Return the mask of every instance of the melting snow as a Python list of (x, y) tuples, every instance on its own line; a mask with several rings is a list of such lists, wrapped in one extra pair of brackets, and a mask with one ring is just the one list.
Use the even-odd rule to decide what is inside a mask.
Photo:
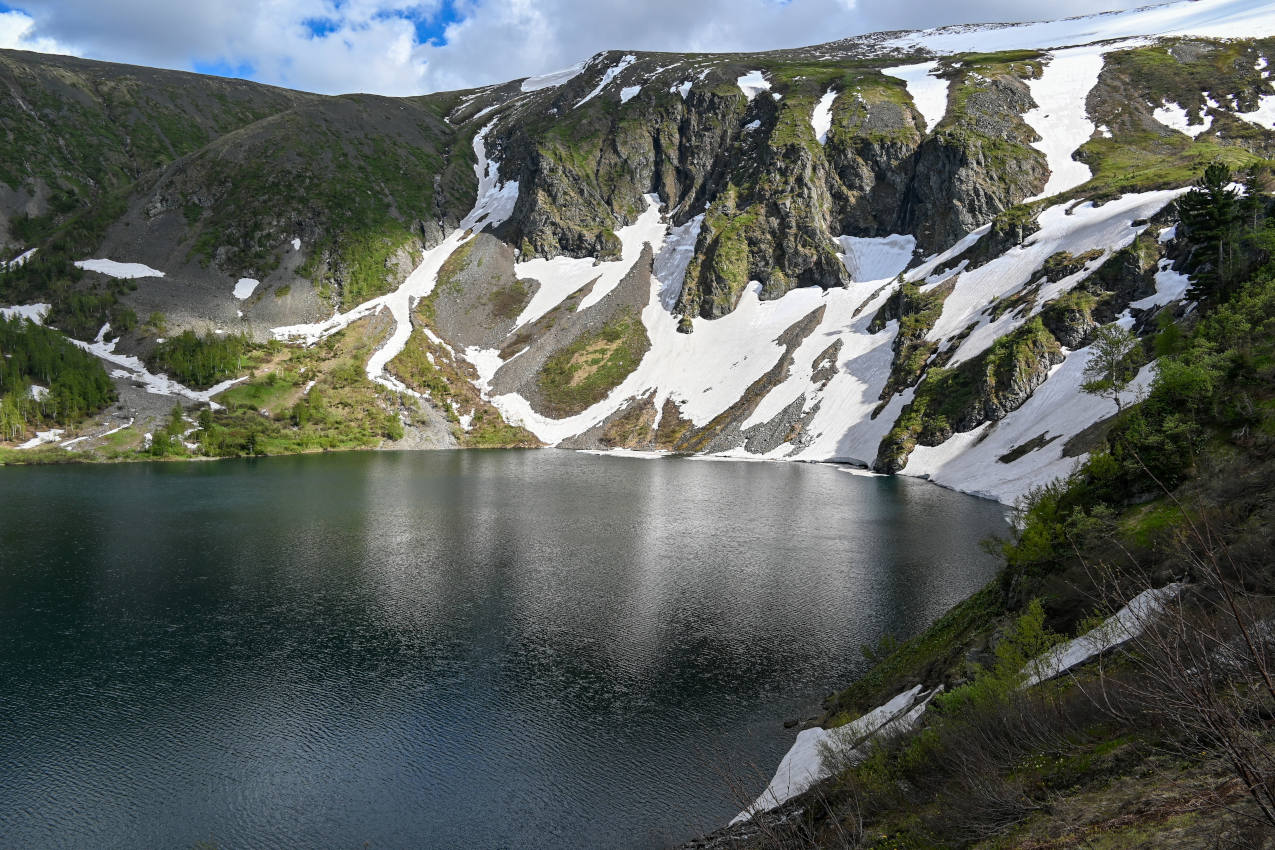
[(659, 299), (664, 308), (672, 311), (681, 295), (686, 271), (692, 259), (705, 214), (700, 214), (679, 227), (670, 228), (663, 244), (654, 259), (653, 274), (660, 283)]
[(1161, 124), (1194, 138), (1207, 131), (1211, 126), (1213, 119), (1211, 115), (1207, 114), (1206, 108), (1201, 108), (1199, 112), (1200, 123), (1193, 125), (1189, 123), (1190, 117), (1186, 109), (1174, 102), (1164, 101), (1162, 105), (1153, 111), (1153, 117)]
[(650, 242), (654, 248), (663, 244), (666, 226), (660, 222), (659, 197), (647, 194), (647, 209), (634, 224), (616, 231), (622, 246), (622, 258), (616, 261), (597, 263), (591, 258), (574, 258), (562, 256), (549, 259), (539, 258), (516, 264), (517, 278), (532, 278), (540, 282), (540, 286), (514, 323), (519, 328), (542, 317), (583, 286), (593, 281), (592, 289), (580, 303), (576, 312), (582, 311), (599, 302), (617, 286), (636, 262), (644, 244)]
[(939, 63), (928, 62), (883, 69), (882, 73), (904, 80), (916, 108), (922, 115), (926, 124), (926, 133), (931, 133), (946, 114), (950, 82), (932, 75)]
[(491, 125), (489, 124), (475, 135), (473, 145), (476, 157), (475, 172), (479, 179), (478, 197), (475, 206), (454, 231), (438, 245), (427, 252), (418, 266), (396, 291), (367, 301), (342, 314), (336, 314), (323, 322), (274, 328), (271, 333), (276, 339), (313, 344), (363, 318), (388, 309), (395, 321), (395, 329), (388, 340), (373, 354), (366, 365), (366, 373), (370, 379), (398, 392), (416, 395), (400, 382), (384, 373), (385, 366), (403, 350), (412, 331), (411, 310), (414, 304), (433, 290), (442, 264), (468, 237), (469, 230), (501, 224), (512, 212), (518, 196), (518, 181), (500, 182), (499, 164), (487, 158), (484, 138)]
[(1023, 114), (1023, 119), (1042, 138), (1031, 145), (1045, 154), (1050, 173), (1047, 183), (1041, 193), (1027, 200), (1034, 200), (1058, 194), (1085, 183), (1093, 175), (1088, 166), (1072, 158), (1075, 151), (1093, 136), (1096, 127), (1087, 115), (1086, 99), (1097, 81), (1103, 65), (1103, 53), (1113, 47), (1083, 47), (1056, 51), (1045, 65), (1041, 77), (1028, 81), (1028, 87), (1037, 107)]
[(1259, 105), (1256, 110), (1244, 113), (1236, 112), (1236, 116), (1248, 122), (1275, 131), (1275, 95), (1264, 95), (1259, 98)]
[(598, 85), (587, 95), (578, 102), (575, 107), (581, 106), (596, 96), (620, 74), (627, 67), (637, 61), (637, 57), (633, 55), (625, 55), (617, 64), (606, 71)]
[(753, 70), (737, 78), (737, 85), (745, 95), (747, 99), (751, 101), (755, 96), (761, 92), (770, 90), (771, 86), (770, 82), (766, 80), (761, 70)]
[(165, 277), (164, 272), (156, 270), (140, 263), (122, 263), (107, 259), (90, 259), (76, 262), (73, 264), (82, 269), (96, 272), (120, 279), (129, 279), (151, 277)]
[(0, 267), (8, 269), (21, 267), (37, 252), (38, 248), (32, 248), (11, 260), (6, 263), (0, 263)]
[(260, 284), (259, 280), (248, 278), (241, 278), (235, 285), (233, 291), (234, 298), (241, 300), (249, 298)]
[(0, 308), (0, 317), (7, 319), (19, 317), (38, 325), (42, 325), (45, 318), (51, 310), (51, 305), (46, 303), (39, 303), (35, 304), (15, 306)]
[(832, 729), (814, 728), (799, 731), (796, 741), (782, 759), (771, 782), (752, 804), (731, 821), (732, 825), (746, 821), (758, 813), (772, 809), (800, 794), (831, 773), (825, 762), (826, 756), (849, 762), (861, 760), (865, 754), (860, 750), (868, 740), (883, 733), (898, 734), (912, 728), (922, 713), (915, 708), (925, 706), (933, 695), (918, 685), (898, 695), (849, 724)]
[(520, 87), (522, 92), (532, 92), (562, 85), (579, 75), (584, 69), (586, 63), (582, 62), (566, 68), (540, 75), (529, 77), (523, 81)]
[(669, 89), (670, 93), (677, 92), (684, 101), (686, 99), (693, 85), (693, 81), (685, 81), (679, 85), (675, 85)]
[(1145, 590), (1134, 597), (1115, 614), (1094, 629), (1083, 635), (1054, 648), (1030, 662), (1023, 672), (1027, 678), (1024, 687), (1029, 687), (1057, 676), (1096, 657), (1101, 654), (1140, 635), (1151, 621), (1163, 611), (1166, 603), (1177, 595), (1181, 588), (1181, 583), (1174, 583), (1161, 588)]
[(640, 92), (642, 87), (641, 85), (637, 85), (623, 88), (620, 93), (620, 103), (626, 103)]
[(37, 432), (35, 437), (15, 447), (21, 450), (31, 449), (46, 443), (55, 443), (61, 440), (61, 435), (65, 432), (61, 429), (54, 429), (46, 431)]
[(827, 136), (831, 128), (832, 120), (832, 106), (837, 96), (836, 90), (830, 88), (821, 98), (816, 105), (811, 116), (811, 124), (816, 136), (817, 140), (821, 145), (826, 143)]
[(1129, 307), (1143, 310), (1168, 304), (1181, 299), (1185, 295), (1190, 283), (1189, 277), (1172, 269), (1172, 260), (1162, 259), (1155, 275), (1156, 293), (1130, 304)]
[(300, 251), (302, 242), (300, 238), (293, 238), (291, 241), (292, 247), (294, 251)]

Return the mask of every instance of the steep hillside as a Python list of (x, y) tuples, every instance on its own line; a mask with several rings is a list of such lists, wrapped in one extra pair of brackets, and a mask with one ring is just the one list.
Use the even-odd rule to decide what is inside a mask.
[[(11, 53), (11, 97), (44, 104), (42, 157), (91, 188), (9, 241), (19, 260), (0, 276), (0, 302), (48, 306), (45, 321), (105, 357), (119, 381), (163, 391), (148, 411), (219, 398), (226, 428), (248, 407), (294, 441), (188, 441), (196, 453), (294, 450), (304, 388), (339, 366), (357, 391), (329, 426), (349, 430), (358, 404), (466, 445), (539, 444), (842, 462), (918, 476), (1008, 502), (1075, 465), (1111, 404), (1079, 389), (1094, 329), (1113, 321), (1144, 334), (1183, 310), (1186, 284), (1173, 202), (1210, 161), (1241, 169), (1275, 155), (1269, 58), (1275, 54), (1275, 22), (1255, 0), (1210, 0), (1052, 23), (879, 34), (793, 50), (731, 55), (605, 52), (569, 70), (477, 90), (401, 100), (364, 96), (327, 98), (226, 81)], [(149, 106), (127, 113), (148, 127), (197, 109), (199, 132), (166, 143), (167, 156), (144, 155), (133, 134), (99, 141), (110, 169), (74, 144), (81, 100), (120, 112), (116, 89)], [(182, 365), (216, 361), (222, 337), (244, 334), (244, 354), (215, 375), (246, 384), (225, 397)], [(352, 333), (365, 338), (368, 354), (355, 376), (346, 357), (297, 359)], [(33, 196), (54, 166), (41, 164), (4, 180)], [(181, 359), (168, 357), (169, 337), (194, 332)], [(393, 426), (355, 442), (395, 444)], [(115, 418), (138, 418), (127, 399)], [(244, 106), (202, 111), (204, 101)]]

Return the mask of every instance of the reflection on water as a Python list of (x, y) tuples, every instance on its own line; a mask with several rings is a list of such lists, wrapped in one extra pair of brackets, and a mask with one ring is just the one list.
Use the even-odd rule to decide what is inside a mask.
[(853, 476), (826, 466), (631, 459), (537, 451), (359, 454), (217, 463), (0, 470), (0, 843), (6, 846), (179, 847), (210, 839), (222, 846), (523, 847), (662, 846), (723, 823), (741, 807), (722, 772), (759, 791), (794, 735), (780, 727), (862, 668), (861, 644), (914, 632), (988, 579), (995, 566), (976, 544), (1004, 527), (1001, 507), (914, 481)]

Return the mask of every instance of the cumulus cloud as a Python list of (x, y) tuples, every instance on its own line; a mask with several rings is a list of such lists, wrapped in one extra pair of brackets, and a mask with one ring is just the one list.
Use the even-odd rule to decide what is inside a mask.
[(35, 22), (32, 17), (19, 10), (0, 11), (0, 48), (9, 49), (26, 50), (45, 53), (70, 53), (74, 52), (51, 38), (37, 36), (35, 32)]
[[(962, 22), (1035, 20), (1057, 16), (1058, 4), (1044, 0), (876, 0), (566, 0), (183, 0), (19, 0), (20, 10), (0, 14), (0, 45), (63, 52), (62, 44), (88, 57), (183, 69), (217, 69), (269, 83), (328, 93), (362, 91), (399, 95), (488, 84), (559, 68), (606, 49), (689, 51), (748, 51), (814, 44), (875, 30), (921, 28)], [(1065, 12), (1076, 14), (1140, 5), (1139, 0), (1070, 0)]]

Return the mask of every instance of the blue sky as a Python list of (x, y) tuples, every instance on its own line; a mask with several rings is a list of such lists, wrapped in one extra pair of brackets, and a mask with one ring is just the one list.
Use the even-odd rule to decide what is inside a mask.
[(71, 53), (92, 58), (252, 79), (267, 83), (329, 93), (364, 91), (399, 95), (483, 85), (562, 68), (604, 49), (688, 51), (744, 51), (800, 46), (882, 29), (907, 29), (969, 22), (1034, 20), (1142, 5), (1143, 0), (1029, 0), (800, 0), (394, 0), (9, 0), (0, 3), (0, 47)]

